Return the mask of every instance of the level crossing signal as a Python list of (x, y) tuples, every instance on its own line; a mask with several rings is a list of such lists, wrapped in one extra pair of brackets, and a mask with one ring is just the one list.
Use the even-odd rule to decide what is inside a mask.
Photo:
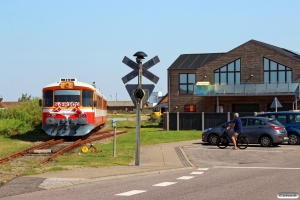
[[(155, 57), (143, 64), (142, 73), (142, 75), (148, 79), (156, 84), (159, 80), (159, 77), (158, 77), (149, 71), (147, 70), (149, 69), (160, 61), (157, 55)], [(127, 57), (125, 56), (122, 62), (128, 66), (133, 69), (133, 71), (129, 73), (122, 78), (123, 83), (125, 84), (133, 79), (138, 76), (139, 69), (138, 68), (138, 64)]]
[(160, 78), (148, 71), (154, 65), (159, 62), (158, 56), (154, 57), (143, 65), (141, 61), (147, 56), (144, 52), (139, 51), (132, 56), (136, 56), (136, 62), (132, 61), (132, 60), (125, 56), (122, 62), (134, 70), (122, 78), (123, 83), (125, 84), (134, 78), (138, 76), (138, 85), (132, 84), (126, 84), (126, 88), (132, 100), (136, 107), (136, 144), (135, 165), (138, 166), (139, 164), (140, 150), (140, 133), (141, 115), (141, 111), (143, 107), (147, 102), (148, 99), (154, 88), (154, 85), (148, 84), (150, 85), (142, 85), (142, 75), (148, 79), (156, 84)]
[[(145, 77), (151, 81), (156, 84), (158, 82), (159, 78), (148, 70), (149, 69), (159, 62), (161, 62), (160, 61), (157, 55), (142, 65), (142, 68), (139, 68), (139, 64), (141, 64), (142, 63), (137, 63), (125, 56), (122, 62), (131, 68), (133, 71), (129, 73), (122, 78), (123, 83), (125, 84), (140, 75), (139, 73)], [(154, 85), (148, 84), (128, 84), (127, 83), (126, 88), (135, 106), (137, 102), (142, 105), (142, 107), (146, 104), (148, 99), (152, 92), (154, 88)], [(141, 54), (147, 56), (147, 55), (142, 52), (139, 52), (134, 55)], [(141, 78), (140, 76), (139, 79)]]
[(143, 89), (139, 88), (135, 90), (134, 95), (137, 100), (140, 101), (142, 100), (145, 94), (145, 91)]
[(144, 84), (143, 83), (142, 88), (138, 88), (138, 85), (136, 84), (126, 84), (125, 86), (128, 92), (130, 97), (131, 97), (132, 101), (136, 107), (137, 100), (140, 103), (142, 107), (146, 104), (154, 88), (154, 85), (152, 84)]

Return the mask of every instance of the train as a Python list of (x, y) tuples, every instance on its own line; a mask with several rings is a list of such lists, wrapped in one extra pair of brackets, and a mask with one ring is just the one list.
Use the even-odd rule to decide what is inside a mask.
[(57, 137), (62, 136), (83, 136), (89, 133), (93, 130), (102, 125), (104, 125), (107, 119), (107, 100), (105, 97), (96, 86), (94, 82), (91, 84), (80, 82), (75, 78), (61, 78), (58, 82), (53, 83), (46, 86), (42, 89), (42, 97), (40, 104), (42, 107), (42, 130), (46, 132), (48, 135)]

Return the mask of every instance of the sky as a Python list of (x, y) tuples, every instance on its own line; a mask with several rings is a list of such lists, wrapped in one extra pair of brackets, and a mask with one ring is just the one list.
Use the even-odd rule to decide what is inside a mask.
[[(252, 39), (297, 52), (300, 52), (300, 23), (299, 0), (205, 0), (144, 0), (140, 1), (132, 0), (51, 0), (47, 1), (35, 0), (0, 0), (0, 95), (4, 101), (16, 101), (24, 94), (42, 98), (42, 88), (51, 83), (58, 82), (60, 78), (75, 78), (79, 81), (87, 83), (96, 82), (96, 85), (108, 100), (131, 100), (123, 82), (121, 78), (133, 70), (122, 62), (125, 55), (135, 62), (134, 54), (140, 50), (147, 54), (143, 64), (157, 55), (161, 61), (148, 70), (160, 78), (157, 85), (142, 76), (142, 84), (155, 84), (154, 92), (161, 92), (164, 96), (167, 92), (167, 70), (181, 54), (200, 53), (212, 53), (227, 52)], [(139, 79), (135, 78), (126, 84), (137, 84)]]

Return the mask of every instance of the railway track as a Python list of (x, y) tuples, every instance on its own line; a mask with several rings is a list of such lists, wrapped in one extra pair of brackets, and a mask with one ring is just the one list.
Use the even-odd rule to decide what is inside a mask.
[[(53, 159), (58, 156), (71, 151), (75, 149), (85, 145), (86, 144), (97, 141), (100, 141), (106, 138), (113, 137), (114, 135), (114, 131), (112, 130), (98, 131), (96, 130), (85, 136), (73, 142), (68, 141), (68, 139), (57, 139), (59, 140), (52, 139), (24, 150), (15, 153), (0, 159), (0, 164), (6, 162), (11, 161), (19, 157), (27, 155), (31, 155), (33, 154), (38, 150), (44, 150), (48, 148), (49, 149), (58, 148), (58, 149), (54, 154), (52, 150), (49, 152), (51, 152), (49, 156), (40, 163), (41, 165), (45, 164)], [(116, 135), (119, 135), (125, 133), (129, 132), (127, 131), (118, 131), (117, 130)], [(58, 145), (62, 146), (59, 149)]]

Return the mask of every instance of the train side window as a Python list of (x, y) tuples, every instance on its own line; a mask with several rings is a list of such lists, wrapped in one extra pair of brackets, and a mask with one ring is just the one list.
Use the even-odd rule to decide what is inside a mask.
[(99, 97), (99, 105), (101, 109), (103, 106), (103, 102), (102, 104), (103, 98), (101, 97)]
[(53, 105), (53, 91), (51, 90), (46, 90), (48, 91), (44, 91), (43, 98), (43, 106), (48, 107), (52, 107)]
[(92, 103), (93, 97), (92, 91), (88, 90), (82, 90), (82, 106), (85, 107), (92, 107)]

